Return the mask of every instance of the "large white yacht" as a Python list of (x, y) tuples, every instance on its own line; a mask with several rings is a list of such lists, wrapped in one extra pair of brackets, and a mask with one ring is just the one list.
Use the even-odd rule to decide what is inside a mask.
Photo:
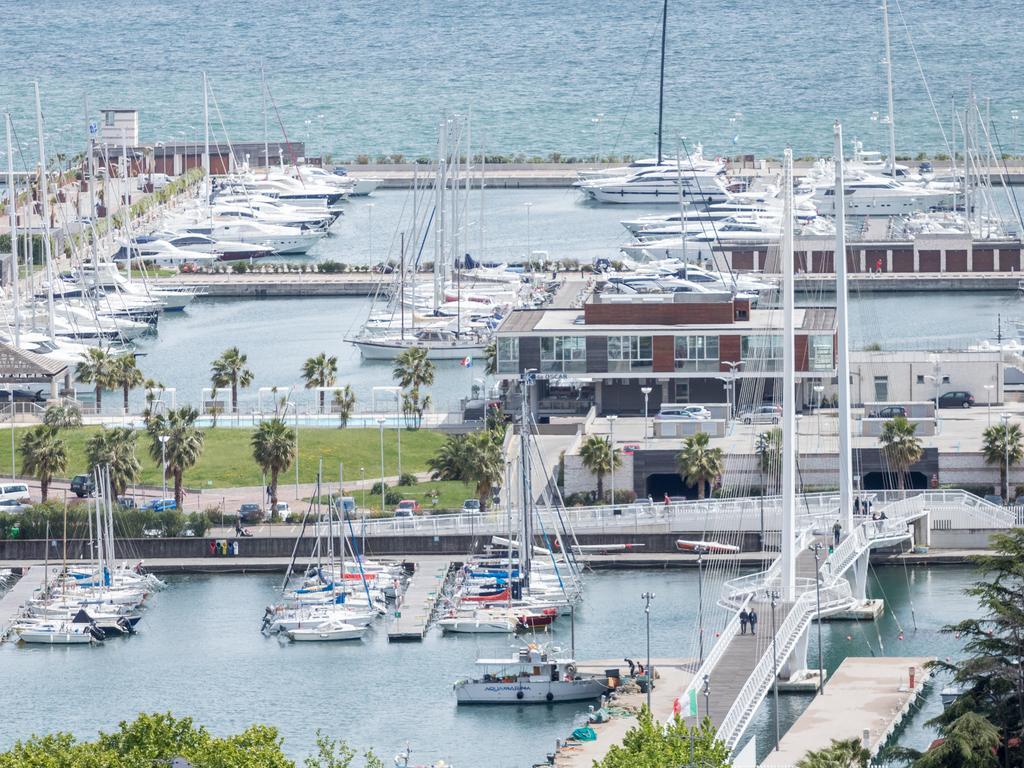
[(719, 162), (703, 161), (700, 166), (679, 170), (674, 164), (670, 166), (660, 165), (627, 176), (581, 180), (575, 184), (588, 198), (598, 202), (620, 204), (669, 204), (678, 205), (681, 187), (684, 200), (707, 205), (726, 201), (728, 197), (724, 165)]
[[(929, 183), (904, 182), (889, 176), (882, 176), (854, 170), (847, 173), (844, 188), (847, 216), (881, 216), (910, 215), (920, 211), (952, 207), (954, 191), (947, 186), (934, 186)], [(802, 180), (798, 192), (809, 193), (819, 212), (831, 216), (835, 215), (835, 203), (834, 174), (831, 161), (820, 160)]]

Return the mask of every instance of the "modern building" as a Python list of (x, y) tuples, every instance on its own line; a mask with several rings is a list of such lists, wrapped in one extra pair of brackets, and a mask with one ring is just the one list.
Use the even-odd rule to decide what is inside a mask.
[[(579, 309), (514, 310), (496, 332), (497, 376), (508, 383), (527, 371), (537, 371), (532, 407), (538, 415), (579, 414), (594, 406), (599, 414), (643, 414), (645, 406), (644, 388), (649, 388), (647, 408), (655, 413), (662, 403), (771, 402), (775, 384), (782, 376), (782, 312), (755, 308), (748, 299), (725, 293), (614, 294), (597, 292)], [(835, 311), (828, 307), (802, 307), (794, 311), (798, 395), (803, 403), (813, 403), (813, 384), (830, 381), (835, 375)]]
[(102, 109), (96, 139), (98, 144), (138, 146), (139, 142), (139, 118), (138, 111), (134, 109)]

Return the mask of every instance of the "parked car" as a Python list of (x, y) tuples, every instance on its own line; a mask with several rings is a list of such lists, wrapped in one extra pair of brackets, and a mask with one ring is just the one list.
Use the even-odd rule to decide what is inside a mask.
[[(30, 403), (45, 403), (47, 399), (43, 389), (35, 390), (14, 389), (13, 392), (15, 402)], [(0, 403), (5, 402), (10, 402), (12, 394), (10, 390), (0, 390)]]
[(23, 483), (5, 483), (0, 486), (0, 501), (14, 500), (20, 502), (27, 503), (31, 501), (29, 490), (27, 485)]
[(172, 510), (176, 509), (176, 503), (175, 499), (171, 498), (169, 499), (153, 499), (141, 507), (142, 510), (158, 512)]
[(481, 506), (479, 500), (474, 498), (475, 499), (467, 499), (463, 502), (462, 511), (465, 514), (479, 514), (481, 511)]
[(627, 443), (622, 446), (621, 451), (624, 454), (630, 455), (634, 453), (641, 448), (640, 444), (632, 443)]
[(395, 509), (394, 514), (395, 517), (411, 517), (414, 515), (421, 513), (421, 507), (418, 501), (410, 499), (404, 499), (406, 500), (401, 500)]
[(244, 503), (239, 506), (238, 515), (239, 523), (256, 523), (262, 521), (264, 514), (260, 504), (256, 503)]
[(711, 413), (705, 407), (698, 405), (676, 404), (663, 404), (655, 418), (659, 420), (672, 420), (693, 419), (702, 420), (711, 418)]
[(279, 519), (283, 522), (287, 522), (291, 516), (290, 507), (288, 503), (279, 501), (274, 509), (268, 506), (266, 513), (269, 518), (275, 510)]
[(742, 423), (747, 424), (779, 424), (782, 416), (782, 407), (775, 405), (762, 405), (750, 411), (743, 413), (741, 417)]
[(31, 505), (15, 499), (9, 499), (0, 501), (0, 512), (13, 513), (18, 513), (27, 511), (33, 508)]
[(134, 497), (122, 496), (117, 499), (118, 504), (122, 509), (129, 510), (133, 510), (138, 508), (138, 505)]
[(88, 496), (92, 496), (95, 492), (95, 486), (92, 474), (81, 474), (73, 477), (70, 486), (70, 490), (79, 498), (83, 498)]
[(967, 391), (952, 391), (941, 395), (938, 400), (938, 408), (969, 408), (973, 406), (975, 402), (974, 395)]
[(875, 418), (891, 419), (898, 417), (905, 417), (909, 416), (907, 408), (901, 405), (894, 405), (884, 407), (870, 414), (870, 417)]

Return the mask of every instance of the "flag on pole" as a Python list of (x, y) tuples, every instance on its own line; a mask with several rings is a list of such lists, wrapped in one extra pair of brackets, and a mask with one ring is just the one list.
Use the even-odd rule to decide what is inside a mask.
[(472, 357), (465, 357), (460, 360), (460, 364), (462, 367), (471, 368), (472, 366)]
[(697, 717), (697, 690), (692, 688), (691, 688), (689, 692), (688, 708), (687, 717)]

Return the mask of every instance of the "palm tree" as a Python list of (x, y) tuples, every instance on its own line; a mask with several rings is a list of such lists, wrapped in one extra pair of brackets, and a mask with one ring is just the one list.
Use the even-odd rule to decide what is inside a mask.
[(137, 433), (133, 428), (105, 428), (91, 437), (86, 443), (86, 455), (90, 474), (98, 467), (105, 466), (109, 468), (110, 482), (115, 496), (123, 495), (129, 484), (136, 482), (141, 472), (141, 465), (136, 455)]
[[(305, 388), (309, 389), (330, 387), (335, 384), (338, 367), (338, 361), (336, 356), (329, 356), (323, 352), (318, 355), (308, 358), (303, 365), (302, 377), (305, 381)], [(319, 407), (321, 414), (325, 409), (325, 393), (322, 389), (319, 394)]]
[(715, 481), (720, 478), (724, 471), (724, 451), (720, 448), (710, 448), (710, 434), (701, 432), (684, 438), (682, 451), (677, 456), (677, 465), (680, 473), (687, 484), (692, 486), (696, 485), (699, 500), (705, 499), (706, 484)]
[(426, 410), (431, 405), (431, 398), (429, 395), (421, 396), (419, 387), (415, 386), (409, 391), (402, 394), (402, 410), (407, 419), (412, 416), (413, 428), (417, 429), (421, 426), (423, 415)]
[(255, 375), (247, 366), (247, 356), (241, 353), (238, 347), (231, 347), (223, 352), (220, 357), (213, 361), (211, 371), (211, 379), (213, 388), (230, 386), (232, 398), (231, 406), (234, 413), (237, 409), (238, 388), (246, 388), (252, 384)]
[(767, 431), (759, 433), (755, 445), (755, 453), (757, 457), (762, 481), (762, 495), (770, 488), (774, 492), (778, 493), (778, 486), (781, 479), (782, 435), (782, 428), (775, 427)]
[(465, 443), (467, 460), (463, 480), (474, 484), (482, 513), (486, 511), (486, 505), (492, 489), (501, 479), (504, 467), (504, 459), (501, 445), (495, 441), (492, 434), (487, 431), (479, 431), (468, 434)]
[[(205, 433), (197, 427), (199, 412), (193, 406), (183, 406), (152, 417), (147, 425), (147, 432), (150, 438), (149, 452), (154, 461), (159, 463), (166, 457), (167, 471), (172, 476), (174, 487), (174, 496), (177, 508), (181, 509), (183, 502), (183, 474), (197, 463), (203, 452)], [(161, 437), (166, 437), (166, 441), (162, 443)]]
[(121, 386), (123, 393), (123, 406), (126, 414), (128, 411), (130, 390), (145, 383), (145, 379), (137, 364), (136, 357), (132, 354), (124, 354), (114, 359), (112, 367), (110, 381), (112, 386)]
[(57, 404), (48, 407), (45, 412), (43, 418), (43, 424), (59, 429), (68, 429), (82, 426), (82, 417), (81, 412), (76, 406), (72, 405)]
[(356, 403), (356, 397), (353, 391), (349, 385), (346, 385), (342, 388), (334, 391), (332, 404), (339, 418), (339, 428), (345, 428), (354, 411)]
[[(1011, 424), (1007, 423), (988, 427), (984, 430), (982, 451), (986, 464), (999, 466), (1000, 482), (998, 492), (1001, 496), (1007, 488), (1007, 474), (1008, 468), (1020, 463), (1024, 455), (1024, 435), (1019, 424)], [(1005, 503), (1009, 503), (1008, 497)]]
[(883, 456), (897, 474), (897, 486), (900, 491), (905, 490), (905, 476), (911, 466), (921, 459), (923, 453), (922, 440), (915, 435), (917, 424), (910, 422), (905, 416), (897, 416), (884, 423), (879, 439)]
[(432, 471), (431, 479), (436, 480), (459, 481), (465, 482), (468, 463), (469, 450), (467, 445), (468, 435), (462, 434), (448, 435), (444, 443), (440, 446), (435, 454), (427, 460), (427, 466)]
[(93, 384), (95, 388), (95, 399), (97, 412), (102, 408), (102, 391), (113, 386), (113, 373), (116, 365), (115, 358), (104, 350), (97, 347), (88, 347), (86, 359), (78, 363), (76, 369), (76, 375), (79, 381), (85, 384)]
[(281, 418), (274, 418), (260, 423), (251, 438), (253, 457), (263, 472), (270, 475), (270, 495), (271, 511), (276, 510), (278, 499), (277, 491), (279, 474), (288, 470), (296, 456), (296, 433)]
[(617, 449), (613, 449), (609, 438), (596, 435), (590, 435), (580, 448), (580, 455), (583, 466), (596, 475), (597, 481), (597, 498), (603, 502), (604, 494), (603, 477), (621, 465), (621, 458)]
[(485, 366), (485, 375), (497, 375), (497, 353), (496, 342), (493, 340), (487, 344), (484, 350)]
[(866, 768), (871, 757), (870, 751), (865, 748), (858, 737), (845, 740), (839, 740), (833, 739), (829, 747), (808, 753), (796, 763), (796, 768)]
[(66, 472), (68, 462), (66, 442), (59, 436), (58, 428), (44, 424), (27, 431), (22, 437), (20, 443), (23, 472), (31, 475), (40, 481), (41, 502), (46, 502), (52, 476)]
[(421, 347), (411, 347), (400, 353), (396, 358), (393, 376), (404, 389), (417, 388), (433, 385), (435, 374), (435, 367), (428, 357), (428, 349)]

